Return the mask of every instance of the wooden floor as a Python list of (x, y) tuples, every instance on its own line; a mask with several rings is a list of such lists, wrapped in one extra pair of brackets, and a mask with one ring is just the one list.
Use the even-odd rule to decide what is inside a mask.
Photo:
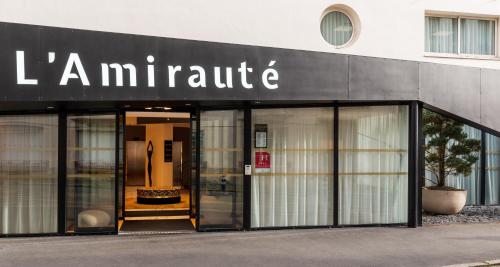
[(125, 211), (138, 210), (189, 210), (190, 199), (190, 192), (187, 190), (182, 190), (181, 195), (181, 203), (165, 204), (160, 204), (156, 205), (152, 204), (141, 204), (137, 203), (137, 191), (138, 186), (126, 186), (125, 191)]

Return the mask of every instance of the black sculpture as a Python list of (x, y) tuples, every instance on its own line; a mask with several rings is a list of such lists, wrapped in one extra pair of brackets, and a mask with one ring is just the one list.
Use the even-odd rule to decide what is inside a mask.
[(149, 186), (152, 187), (152, 164), (151, 160), (153, 152), (153, 145), (151, 140), (150, 140), (147, 147), (148, 165), (147, 169), (148, 171), (149, 182)]

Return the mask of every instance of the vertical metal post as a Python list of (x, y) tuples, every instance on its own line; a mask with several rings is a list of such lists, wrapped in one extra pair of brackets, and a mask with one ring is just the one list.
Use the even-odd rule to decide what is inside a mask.
[(125, 183), (126, 179), (126, 170), (127, 166), (126, 157), (126, 145), (127, 141), (125, 137), (126, 131), (126, 111), (122, 111), (121, 115), (122, 117), (122, 126), (121, 124), (122, 130), (122, 177), (119, 179), (122, 179), (122, 208), (122, 218), (124, 221), (126, 216), (125, 211), (125, 199), (126, 187)]
[(486, 174), (487, 170), (486, 165), (487, 158), (486, 151), (486, 134), (484, 130), (482, 130), (481, 133), (481, 141), (480, 162), (480, 205), (486, 205)]
[(419, 127), (420, 129), (419, 120), (419, 105), (417, 101), (412, 101), (409, 106), (409, 144), (408, 167), (408, 227), (415, 228), (418, 226), (419, 210), (418, 212), (419, 192), (420, 166), (420, 148)]
[(66, 168), (67, 160), (67, 115), (65, 111), (59, 112), (58, 121), (58, 234), (65, 234), (66, 216), (66, 174), (67, 166)]
[(201, 167), (200, 169), (201, 159), (201, 147), (200, 149), (201, 143), (201, 115), (200, 117), (201, 112), (199, 108), (197, 108), (196, 113), (196, 179), (195, 177), (196, 181), (195, 180), (196, 186), (196, 219), (195, 217), (196, 225), (196, 230), (199, 231), (200, 229), (200, 216), (201, 212), (200, 199), (200, 189), (201, 191), (200, 184), (200, 173)]
[(418, 150), (416, 153), (418, 154), (418, 163), (417, 161), (418, 172), (416, 176), (418, 181), (417, 182), (418, 187), (417, 206), (417, 225), (422, 227), (422, 188), (426, 185), (424, 184), (425, 168), (425, 137), (423, 133), (423, 108), (421, 103), (418, 103), (418, 107), (417, 116), (418, 116), (417, 123), (417, 134), (418, 142), (417, 146)]
[(193, 126), (193, 118), (194, 120), (196, 115), (193, 115), (193, 111), (191, 109), (190, 114), (190, 124), (189, 145), (189, 153), (190, 157), (189, 164), (189, 218), (192, 219), (193, 217), (193, 180), (194, 178), (192, 174), (193, 166), (193, 136), (192, 132), (194, 127)]
[[(244, 183), (244, 176), (238, 177), (240, 176), (235, 176), (231, 178), (233, 186), (231, 190), (232, 204), (231, 219), (232, 217), (232, 228), (238, 228), (238, 217), (237, 219), (238, 214), (237, 199), (239, 190), (238, 189), (238, 185), (240, 181), (242, 187)], [(232, 143), (235, 149), (237, 148), (238, 132), (238, 120), (242, 118), (240, 118), (240, 110), (233, 110), (233, 120), (232, 124), (233, 130)], [(234, 157), (232, 164), (234, 167), (238, 167), (238, 164), (245, 164), (241, 162), (238, 162), (237, 157)], [(244, 170), (244, 166), (240, 166), (242, 171)], [(244, 122), (243, 124), (243, 131), (244, 129)], [(239, 181), (237, 180), (242, 179)], [(243, 224), (243, 222), (240, 223)], [(243, 218), (243, 214), (242, 215)]]
[(333, 192), (333, 226), (339, 226), (339, 206), (340, 208), (339, 201), (339, 109), (338, 105), (334, 106), (333, 130), (333, 146), (334, 144), (333, 151)]
[(119, 161), (120, 145), (120, 114), (118, 110), (115, 114), (115, 171), (114, 188), (115, 188), (114, 192), (115, 206), (115, 214), (114, 227), (114, 231), (117, 235), (119, 229), (118, 228), (119, 215), (118, 217), (119, 194), (118, 192), (119, 186), (119, 179), (122, 177), (119, 177), (119, 167), (120, 159)]
[[(251, 109), (245, 109), (244, 112), (244, 165), (251, 165), (252, 149), (252, 122)], [(251, 228), (251, 175), (244, 174), (243, 189), (243, 228), (247, 230)]]

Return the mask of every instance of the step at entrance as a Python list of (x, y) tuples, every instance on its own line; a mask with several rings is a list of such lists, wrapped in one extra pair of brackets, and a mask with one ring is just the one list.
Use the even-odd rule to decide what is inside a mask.
[(182, 216), (189, 215), (189, 209), (182, 209), (162, 210), (149, 210), (146, 209), (142, 210), (126, 210), (125, 213), (125, 217), (142, 217), (161, 216)]
[(189, 233), (195, 231), (194, 227), (190, 219), (164, 219), (160, 220), (125, 220), (121, 226), (120, 232), (125, 234), (130, 233)]

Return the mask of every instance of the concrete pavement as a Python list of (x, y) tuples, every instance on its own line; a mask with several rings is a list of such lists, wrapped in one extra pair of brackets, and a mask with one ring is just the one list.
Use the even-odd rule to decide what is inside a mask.
[(369, 266), (439, 266), (489, 260), (500, 259), (500, 224), (490, 224), (428, 226), (416, 229), (400, 228), (355, 228), (265, 231), (206, 233), (160, 235), (51, 237), (35, 238), (0, 238), (0, 266), (183, 266)]

